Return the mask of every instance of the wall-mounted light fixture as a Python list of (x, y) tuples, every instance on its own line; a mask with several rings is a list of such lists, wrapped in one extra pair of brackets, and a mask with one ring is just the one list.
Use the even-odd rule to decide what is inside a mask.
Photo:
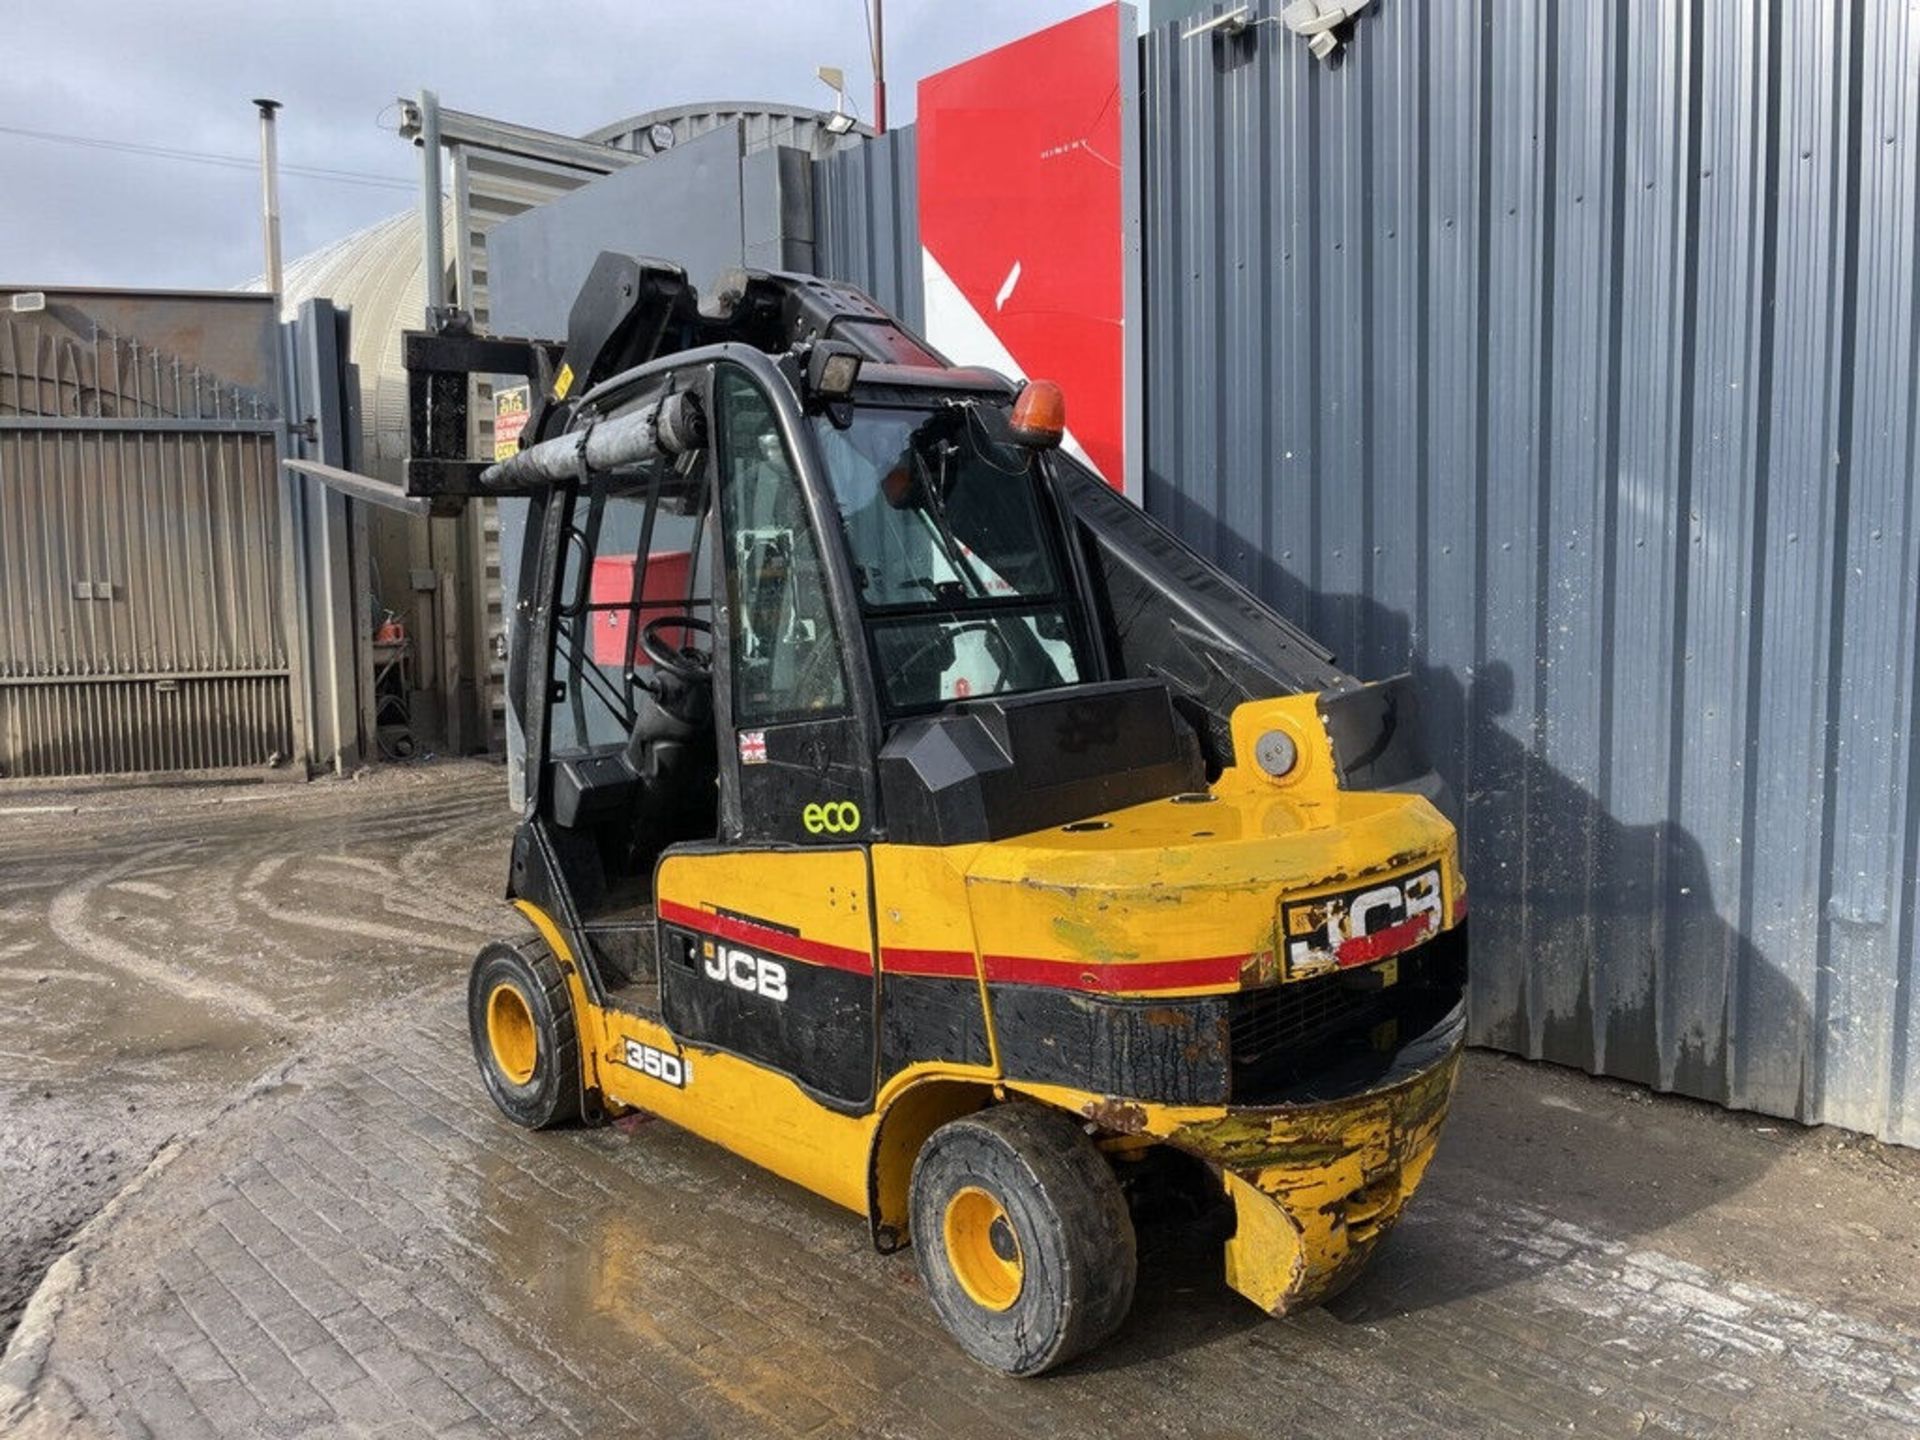
[(1183, 41), (1210, 34), (1228, 38), (1239, 36), (1255, 26), (1266, 24), (1280, 25), (1306, 40), (1311, 54), (1324, 61), (1330, 61), (1342, 44), (1337, 29), (1349, 22), (1369, 5), (1372, 0), (1290, 0), (1277, 15), (1255, 18), (1252, 5), (1241, 5), (1187, 28), (1180, 36)]
[(1191, 40), (1205, 34), (1218, 33), (1227, 37), (1238, 36), (1252, 23), (1253, 14), (1251, 5), (1243, 5), (1193, 25), (1182, 33), (1180, 38), (1184, 41)]
[(823, 65), (817, 68), (817, 77), (833, 91), (835, 96), (834, 110), (823, 119), (824, 126), (829, 133), (838, 136), (847, 134), (855, 128), (858, 119), (848, 111), (844, 72), (840, 67)]

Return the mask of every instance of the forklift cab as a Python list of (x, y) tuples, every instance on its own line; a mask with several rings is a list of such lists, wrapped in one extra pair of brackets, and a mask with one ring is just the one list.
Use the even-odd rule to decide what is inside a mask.
[[(533, 494), (514, 622), (511, 702), (528, 741), (528, 815), (515, 844), (511, 891), (563, 921), (601, 1004), (658, 1018), (684, 1040), (731, 1049), (782, 1072), (830, 1104), (864, 1105), (874, 1093), (877, 972), (866, 917), (873, 902), (866, 846), (885, 835), (937, 845), (1068, 819), (1124, 796), (1204, 784), (1198, 745), (1183, 739), (1161, 685), (1108, 684), (1048, 450), (1015, 440), (1006, 383), (984, 372), (868, 367), (869, 378), (837, 397), (816, 397), (761, 351), (734, 345), (663, 379), (706, 419), (703, 446), (577, 476)], [(1064, 704), (1078, 720), (1051, 732), (1078, 756), (1052, 755), (1096, 783), (997, 807), (997, 819), (948, 815), (965, 763), (929, 784), (882, 786), (883, 767), (914, 777), (959, 745), (927, 745), (925, 719), (1010, 703), (1026, 716), (1030, 750), (1041, 714)], [(841, 908), (856, 939), (816, 976), (813, 1024), (772, 1024), (768, 991), (785, 988), (780, 960), (730, 959), (715, 938), (782, 942), (809, 928), (822, 893)], [(607, 417), (660, 400), (659, 384), (607, 408)], [(790, 992), (778, 1001), (789, 1021), (803, 998)]]
[(706, 419), (706, 444), (679, 455), (659, 454), (609, 472), (590, 472), (532, 495), (511, 642), (510, 703), (528, 743), (528, 810), (515, 847), (511, 889), (563, 919), (592, 957), (602, 1003), (656, 1016), (668, 1006), (657, 940), (659, 867), (670, 854), (697, 859), (747, 851), (764, 859), (805, 844), (848, 844), (873, 808), (870, 759), (863, 765), (846, 639), (858, 644), (858, 627), (836, 613), (836, 581), (802, 482), (804, 418), (780, 413), (790, 391), (756, 352), (675, 372), (673, 381)]

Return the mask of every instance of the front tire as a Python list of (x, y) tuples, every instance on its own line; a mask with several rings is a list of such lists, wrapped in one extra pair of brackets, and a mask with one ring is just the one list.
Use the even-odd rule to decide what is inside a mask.
[(929, 1137), (915, 1162), (909, 1196), (911, 1233), (921, 1276), (940, 1319), (967, 1354), (984, 1365), (1011, 1376), (1036, 1376), (1100, 1344), (1121, 1325), (1131, 1305), (1137, 1273), (1135, 1235), (1124, 1197), (1110, 1167), (1079, 1124), (1065, 1113), (1023, 1102), (995, 1107), (952, 1121)]
[(530, 1129), (543, 1129), (577, 1120), (581, 1114), (582, 1090), (578, 1033), (564, 973), (544, 941), (531, 939), (518, 943), (492, 942), (480, 952), (471, 971), (468, 998), (470, 1038), (488, 1092), (506, 1118)]

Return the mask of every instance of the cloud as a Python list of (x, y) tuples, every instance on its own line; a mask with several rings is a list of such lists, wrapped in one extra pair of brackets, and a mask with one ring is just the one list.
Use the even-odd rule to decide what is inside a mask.
[[(595, 0), (553, 7), (487, 0), (461, 5), (364, 0), (194, 0), (174, 5), (81, 2), (7, 7), (7, 85), (0, 89), (0, 125), (239, 156), (257, 153), (255, 95), (282, 100), (281, 162), (414, 181), (418, 156), (393, 131), (393, 98), (434, 87), (446, 105), (574, 135), (661, 105), (756, 100), (826, 107), (831, 101), (812, 73), (817, 64), (840, 64), (863, 114), (871, 91), (862, 0)], [(0, 284), (229, 288), (262, 270), (257, 176), (251, 172), (70, 146), (0, 132)], [(1086, 0), (896, 0), (886, 8), (890, 119), (906, 123), (917, 77), (1088, 7)], [(407, 191), (284, 174), (281, 197), (284, 253), (295, 257), (415, 202)]]

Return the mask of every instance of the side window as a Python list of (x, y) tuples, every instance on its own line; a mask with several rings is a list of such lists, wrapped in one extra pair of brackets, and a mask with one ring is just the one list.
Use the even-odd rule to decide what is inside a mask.
[(800, 485), (787, 457), (770, 403), (746, 374), (723, 368), (715, 378), (722, 437), (721, 499), (727, 547), (734, 724), (739, 727), (806, 719), (844, 708), (847, 690), (817, 538), (810, 527)]
[[(700, 562), (699, 518), (663, 513), (657, 516), (644, 565), (638, 551), (646, 509), (644, 491), (612, 492), (597, 488), (574, 499), (562, 560), (562, 580), (555, 600), (553, 678), (556, 683), (549, 702), (549, 752), (559, 757), (626, 742), (636, 717), (636, 678), (648, 675), (651, 662), (637, 643), (639, 630), (653, 619), (689, 612), (704, 614), (709, 576)], [(626, 483), (637, 488), (643, 479), (635, 477)]]
[(548, 741), (551, 754), (561, 756), (625, 740), (627, 720), (622, 646), (606, 627), (613, 614), (594, 605), (609, 598), (612, 586), (601, 553), (625, 550), (629, 568), (640, 526), (640, 505), (632, 500), (596, 495), (576, 499), (562, 557), (563, 576), (555, 606), (553, 674), (555, 685), (550, 701)]

